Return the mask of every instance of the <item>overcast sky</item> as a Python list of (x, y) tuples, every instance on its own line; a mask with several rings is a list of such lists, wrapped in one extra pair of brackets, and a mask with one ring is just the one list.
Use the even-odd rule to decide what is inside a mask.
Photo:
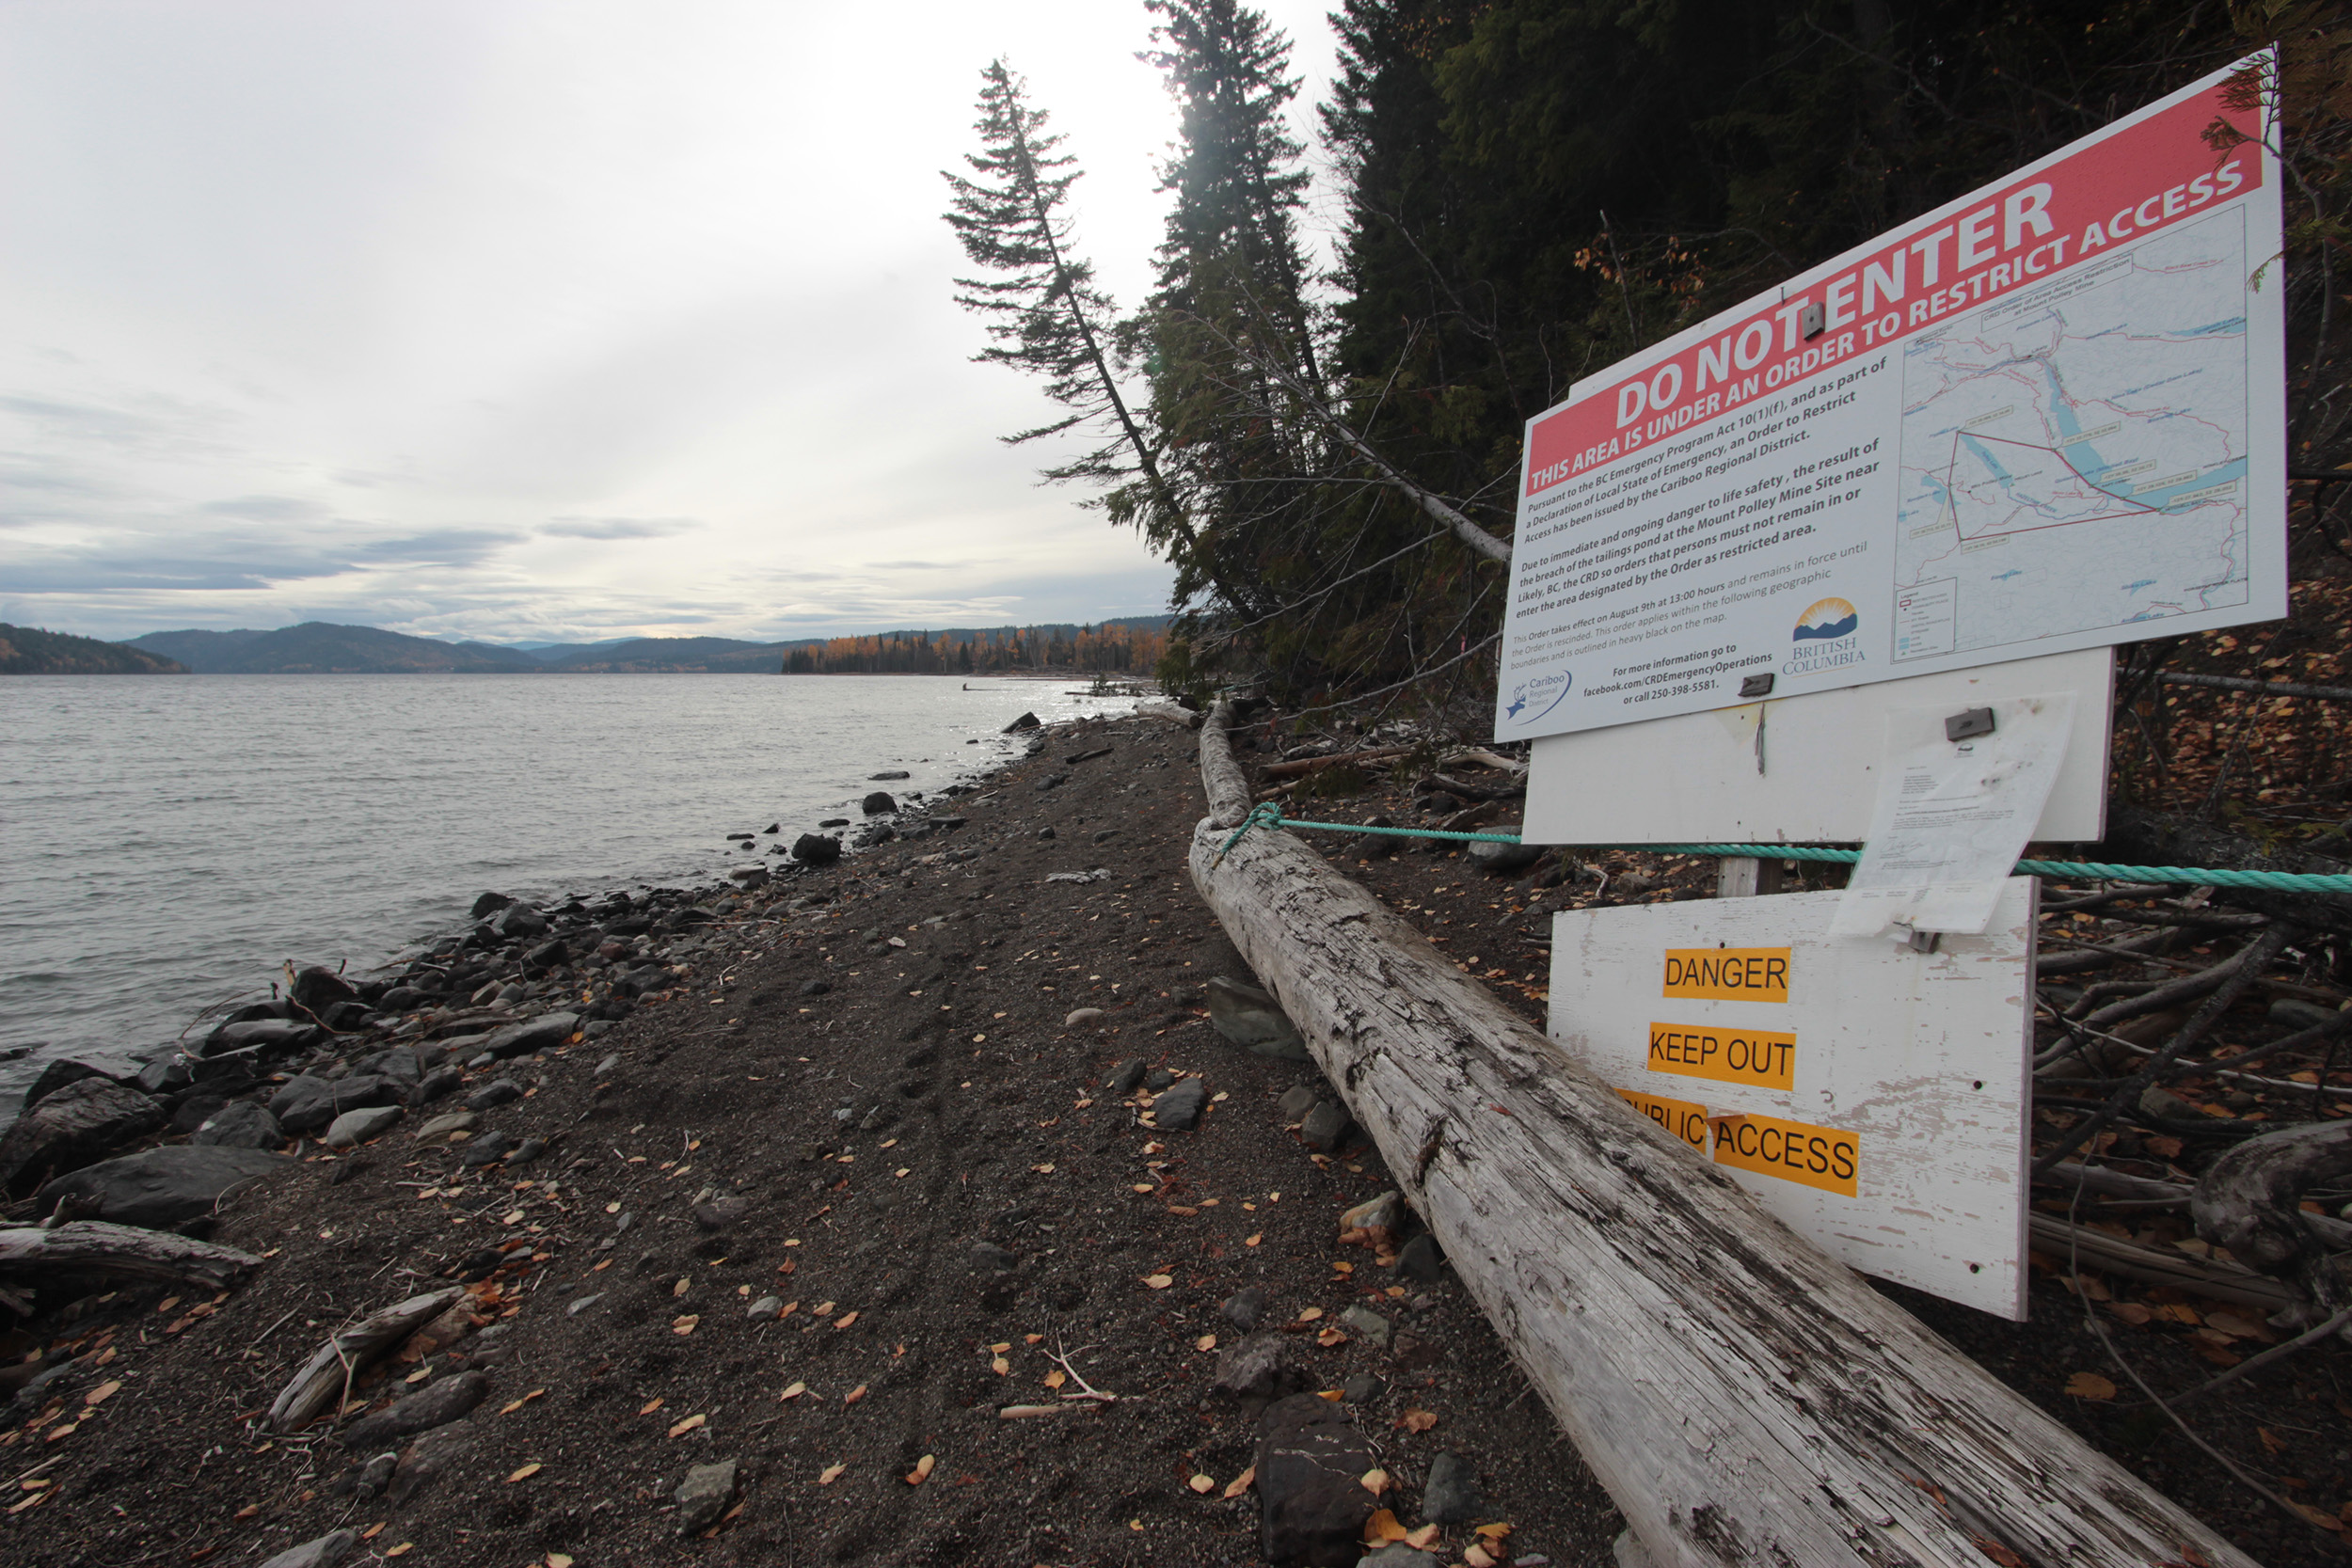
[[(1140, 0), (914, 0), (874, 9), (789, 0), (8, 0), (0, 24), (0, 620), (114, 638), (170, 627), (269, 627), (314, 618), (494, 641), (710, 633), (748, 637), (1157, 613), (1170, 576), (1135, 539), (1032, 477), (1048, 453), (998, 444), (1048, 406), (1014, 372), (969, 363), (982, 331), (949, 297), (964, 261), (945, 223), (943, 169), (970, 147), (979, 68), (1005, 55), (1082, 160), (1081, 240), (1123, 306), (1140, 299), (1163, 215), (1153, 170), (1175, 131)], [(1331, 69), (1326, 0), (1266, 0), (1310, 85), (1295, 108), (1302, 134)]]

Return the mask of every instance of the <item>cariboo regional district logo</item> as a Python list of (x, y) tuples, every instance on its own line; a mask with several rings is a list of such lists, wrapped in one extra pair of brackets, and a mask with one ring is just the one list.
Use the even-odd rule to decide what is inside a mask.
[(1801, 675), (1823, 672), (1863, 662), (1865, 657), (1858, 640), (1859, 615), (1855, 606), (1842, 597), (1827, 597), (1815, 602), (1802, 613), (1792, 632), (1792, 656), (1783, 666), (1783, 673)]
[(1505, 707), (1505, 719), (1512, 722), (1530, 723), (1538, 721), (1549, 713), (1573, 689), (1573, 674), (1565, 669), (1554, 673), (1534, 677), (1514, 687), (1512, 701)]

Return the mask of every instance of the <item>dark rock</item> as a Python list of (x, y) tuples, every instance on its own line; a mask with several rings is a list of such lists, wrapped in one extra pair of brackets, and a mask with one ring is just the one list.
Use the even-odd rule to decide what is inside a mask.
[(1377, 1504), (1358, 1479), (1375, 1465), (1372, 1451), (1347, 1421), (1343, 1407), (1308, 1393), (1281, 1399), (1263, 1413), (1256, 1455), (1256, 1486), (1261, 1507), (1261, 1548), (1271, 1562), (1307, 1564), (1313, 1568), (1347, 1568), (1359, 1560), (1363, 1528)]
[(1067, 772), (1054, 772), (1046, 775), (1036, 783), (1034, 787), (1040, 792), (1049, 791), (1067, 782), (1070, 776)]
[(1041, 840), (1052, 840), (1057, 835), (1055, 828), (1049, 825), (1039, 829), (1035, 836)]
[(535, 968), (549, 969), (567, 964), (571, 958), (571, 952), (564, 941), (557, 937), (529, 951), (525, 957), (526, 964)]
[(1375, 1402), (1385, 1390), (1385, 1383), (1370, 1372), (1357, 1374), (1347, 1379), (1342, 1386), (1343, 1399), (1348, 1403), (1364, 1404)]
[(832, 982), (820, 978), (806, 981), (801, 989), (800, 994), (810, 997), (819, 996), (829, 993), (833, 989)]
[(419, 1081), (405, 1098), (406, 1103), (412, 1106), (425, 1105), (446, 1097), (460, 1088), (464, 1083), (464, 1071), (456, 1066), (438, 1068)]
[(498, 1079), (475, 1090), (465, 1099), (464, 1109), (477, 1112), (489, 1110), (524, 1098), (524, 1091), (521, 1085), (509, 1079)]
[(360, 1534), (354, 1528), (343, 1528), (280, 1552), (260, 1564), (258, 1568), (334, 1568), (347, 1560), (359, 1547)]
[(1009, 734), (1041, 728), (1041, 722), (1033, 712), (1025, 712), (1002, 729), (1001, 734)]
[(1358, 1559), (1356, 1568), (1444, 1568), (1446, 1559), (1442, 1557), (1421, 1551), (1400, 1542), (1392, 1542)]
[[(1538, 845), (1473, 842), (1465, 846), (1467, 858), (1483, 870), (1493, 875), (1509, 875), (1531, 868), (1548, 853), (1546, 847)], [(1519, 831), (1518, 824), (1500, 824), (1481, 831), (1514, 832)]]
[(889, 782), (911, 779), (911, 773), (906, 770), (884, 770), (869, 776), (869, 782)]
[(1321, 1100), (1308, 1114), (1301, 1123), (1302, 1137), (1311, 1148), (1320, 1152), (1335, 1152), (1344, 1146), (1354, 1126), (1347, 1111), (1334, 1101)]
[(969, 818), (958, 816), (935, 816), (927, 819), (929, 827), (944, 832), (952, 832), (967, 826)]
[(1195, 1077), (1183, 1080), (1153, 1099), (1152, 1109), (1157, 1125), (1164, 1131), (1189, 1131), (1197, 1126), (1208, 1101), (1205, 1085), (1201, 1079)]
[(405, 1012), (437, 1005), (440, 999), (439, 993), (425, 990), (410, 986), (395, 986), (378, 998), (376, 1005), (378, 1010), (387, 1013)]
[(580, 1021), (578, 1015), (568, 1012), (553, 1012), (495, 1031), (481, 1042), (483, 1052), (501, 1060), (525, 1055), (563, 1045), (579, 1027)]
[(386, 1078), (406, 1089), (412, 1089), (420, 1084), (423, 1075), (423, 1064), (416, 1049), (408, 1046), (400, 1046), (367, 1056), (355, 1063), (353, 1069), (354, 1075), (373, 1075)]
[(1350, 1306), (1341, 1315), (1339, 1323), (1357, 1336), (1376, 1346), (1386, 1348), (1391, 1340), (1391, 1326), (1387, 1319), (1364, 1306)]
[(1212, 1384), (1215, 1390), (1247, 1399), (1274, 1400), (1311, 1386), (1310, 1373), (1298, 1365), (1288, 1341), (1279, 1333), (1255, 1333), (1220, 1351)]
[(367, 1003), (356, 1000), (348, 1000), (328, 1005), (320, 1015), (320, 1021), (327, 1029), (341, 1033), (355, 1033), (364, 1028), (373, 1011)]
[(1279, 1059), (1304, 1061), (1312, 1059), (1298, 1033), (1270, 992), (1218, 975), (1207, 981), (1206, 997), (1212, 1026), (1218, 1035), (1256, 1054)]
[(355, 1476), (353, 1483), (356, 1494), (366, 1500), (381, 1495), (392, 1476), (399, 1458), (397, 1452), (384, 1452), (369, 1460)]
[(314, 1025), (272, 1019), (227, 1022), (207, 1036), (201, 1052), (206, 1057), (251, 1049), (262, 1053), (290, 1053), (304, 1048), (319, 1037)]
[(1263, 1287), (1250, 1286), (1238, 1291), (1222, 1305), (1221, 1311), (1225, 1318), (1246, 1332), (1253, 1329), (1262, 1318), (1269, 1300), (1269, 1294)]
[(480, 1370), (469, 1370), (456, 1376), (442, 1378), (374, 1413), (361, 1418), (339, 1434), (338, 1441), (346, 1449), (362, 1449), (440, 1427), (466, 1416), (489, 1394), (489, 1379)]
[(89, 1217), (160, 1230), (211, 1212), (223, 1196), (245, 1184), (295, 1168), (295, 1163), (287, 1157), (256, 1149), (192, 1145), (161, 1147), (91, 1165), (48, 1182), (37, 1195), (42, 1212), (52, 1212), (61, 1200), (72, 1199)]
[(484, 1434), (470, 1419), (454, 1422), (426, 1432), (404, 1452), (386, 1489), (385, 1501), (396, 1507), (405, 1505), (440, 1476), (470, 1459), (477, 1440)]
[(1170, 1086), (1175, 1081), (1174, 1073), (1164, 1066), (1152, 1067), (1147, 1073), (1142, 1084), (1144, 1089), (1155, 1094)]
[(1064, 758), (1065, 763), (1072, 766), (1112, 754), (1112, 748), (1103, 747), (1080, 751)]
[(468, 919), (479, 922), (487, 916), (513, 904), (515, 900), (507, 895), (493, 892), (485, 892), (479, 895), (470, 908)]
[(268, 1110), (250, 1101), (239, 1101), (224, 1104), (197, 1127), (190, 1138), (191, 1145), (262, 1150), (275, 1150), (285, 1143), (285, 1133)]
[(862, 813), (866, 816), (879, 816), (896, 812), (898, 808), (897, 800), (886, 791), (874, 791), (866, 796), (861, 802)]
[(547, 1147), (546, 1139), (536, 1136), (525, 1136), (520, 1143), (506, 1155), (506, 1164), (511, 1166), (528, 1164), (542, 1156)]
[(21, 1106), (28, 1111), (50, 1095), (69, 1084), (95, 1077), (120, 1085), (132, 1085), (151, 1095), (159, 1091), (148, 1089), (140, 1082), (144, 1069), (143, 1064), (128, 1056), (95, 1052), (75, 1053), (49, 1060), (25, 1094)]
[(22, 1181), (37, 1180), (90, 1164), (114, 1148), (164, 1125), (164, 1108), (150, 1096), (104, 1078), (91, 1076), (73, 1081), (53, 1091), (37, 1107), (22, 1115), (0, 1138), (0, 1191), (12, 1190)]
[(497, 1163), (520, 1147), (518, 1141), (509, 1134), (495, 1132), (484, 1134), (464, 1146), (460, 1158), (461, 1167), (477, 1168)]
[(1300, 1122), (1323, 1097), (1314, 1086), (1302, 1085), (1286, 1091), (1277, 1102), (1278, 1111), (1285, 1124)]
[(193, 1134), (210, 1118), (230, 1102), (226, 1093), (204, 1091), (183, 1097), (173, 1097), (169, 1106), (168, 1132), (181, 1134)]
[(1146, 1064), (1139, 1059), (1125, 1059), (1117, 1064), (1102, 1082), (1102, 1086), (1112, 1094), (1122, 1097), (1131, 1093), (1143, 1082), (1148, 1069)]
[(974, 1243), (970, 1250), (971, 1262), (975, 1272), (999, 1274), (1012, 1271), (1018, 1267), (1019, 1261), (1017, 1255), (1003, 1247), (985, 1242)]
[(190, 1064), (175, 1049), (142, 1067), (133, 1085), (151, 1096), (162, 1096), (186, 1088), (193, 1081)]
[(330, 1123), (322, 1140), (328, 1147), (338, 1148), (354, 1148), (387, 1132), (401, 1120), (404, 1112), (396, 1105), (386, 1105), (343, 1112)]
[(691, 1467), (673, 1496), (679, 1508), (675, 1533), (681, 1538), (691, 1537), (714, 1524), (724, 1512), (738, 1486), (738, 1462), (732, 1460)]
[(488, 922), (491, 931), (504, 941), (534, 940), (548, 933), (549, 922), (535, 910), (525, 904), (516, 903), (506, 907)]
[(832, 864), (839, 860), (841, 852), (841, 840), (819, 833), (803, 833), (796, 839), (792, 847), (792, 858), (803, 863), (817, 866)]
[(338, 1005), (358, 1000), (358, 990), (331, 970), (317, 965), (302, 969), (296, 975), (288, 994), (297, 1010), (320, 1020), (328, 1009)]
[(1410, 1239), (1398, 1251), (1396, 1268), (1406, 1275), (1421, 1283), (1436, 1283), (1441, 1278), (1443, 1264), (1442, 1254), (1434, 1237), (1425, 1232)]
[(1441, 1451), (1432, 1460), (1422, 1492), (1421, 1515), (1423, 1521), (1444, 1525), (1465, 1523), (1477, 1516), (1486, 1507), (1472, 1467), (1452, 1451)]
[(749, 1214), (753, 1206), (748, 1198), (730, 1196), (694, 1204), (690, 1212), (698, 1227), (708, 1233), (726, 1230)]
[(303, 1073), (289, 1081), (273, 1098), (267, 1109), (287, 1133), (305, 1133), (323, 1129), (345, 1111), (397, 1103), (402, 1095), (402, 1086), (386, 1077), (360, 1074), (333, 1082)]

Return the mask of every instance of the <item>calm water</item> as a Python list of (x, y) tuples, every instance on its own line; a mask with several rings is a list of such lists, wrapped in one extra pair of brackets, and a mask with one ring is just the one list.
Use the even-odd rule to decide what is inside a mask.
[[(787, 837), (826, 816), (858, 816), (855, 802), (871, 788), (932, 791), (1013, 750), (996, 732), (1025, 709), (1046, 721), (1131, 707), (1131, 701), (1073, 696), (1086, 682), (918, 677), (644, 675), (9, 677), (0, 683), (0, 1047), (49, 1041), (31, 1060), (0, 1066), (0, 1090), (20, 1086), (51, 1051), (100, 1046), (146, 1052), (171, 1038), (208, 1003), (266, 986), (282, 959), (367, 969), (459, 920), (485, 888), (532, 897), (630, 884), (714, 880), (750, 860), (722, 837), (782, 821)], [(868, 784), (868, 774), (903, 767), (905, 783)]]

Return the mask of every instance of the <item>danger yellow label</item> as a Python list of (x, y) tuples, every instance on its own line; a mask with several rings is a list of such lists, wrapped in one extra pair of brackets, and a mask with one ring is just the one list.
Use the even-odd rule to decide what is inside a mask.
[(1681, 1025), (1653, 1022), (1648, 1025), (1647, 1067), (1656, 1071), (1783, 1090), (1792, 1088), (1796, 1037), (1791, 1034), (1740, 1028)]
[(1755, 1116), (1724, 1118), (1715, 1125), (1714, 1162), (1850, 1196), (1857, 1196), (1858, 1142), (1851, 1132)]
[(1786, 1004), (1788, 1000), (1790, 951), (1788, 947), (1742, 949), (1719, 948), (1666, 949), (1663, 963), (1662, 996), (1717, 1000), (1744, 1000)]
[(1692, 1148), (1703, 1153), (1707, 1146), (1707, 1112), (1703, 1105), (1619, 1088), (1615, 1091), (1636, 1110), (1688, 1144)]

